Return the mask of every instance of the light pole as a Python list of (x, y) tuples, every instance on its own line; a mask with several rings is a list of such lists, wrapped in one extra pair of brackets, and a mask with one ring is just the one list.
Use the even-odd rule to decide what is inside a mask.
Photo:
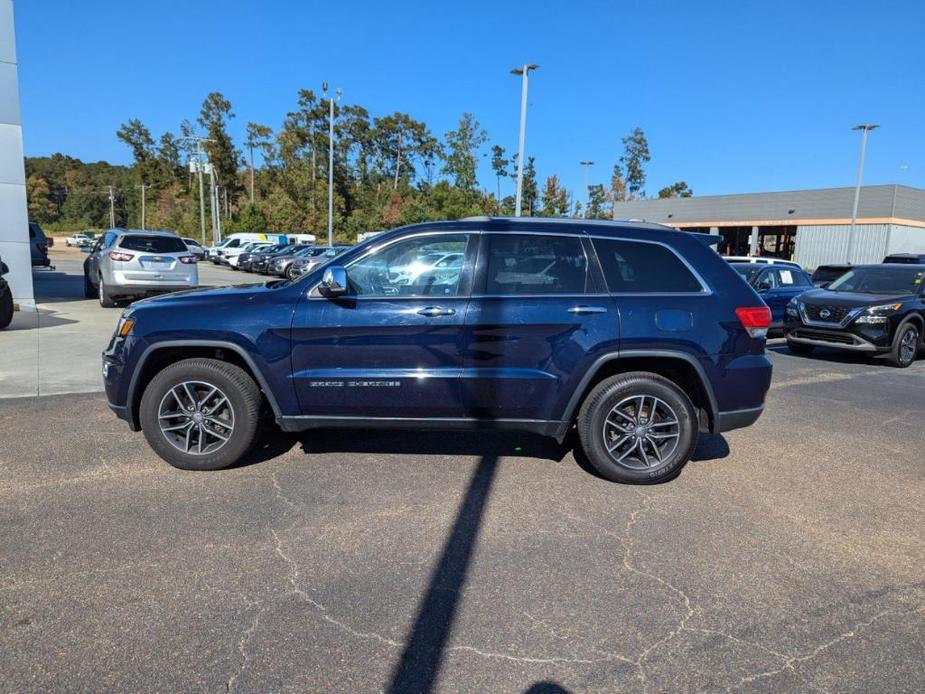
[(517, 169), (516, 186), (515, 217), (521, 217), (521, 211), (523, 175), (525, 141), (526, 116), (529, 72), (540, 67), (535, 64), (524, 64), (523, 66), (511, 69), (511, 74), (522, 75), (521, 114), (520, 123), (518, 165)]
[(855, 188), (851, 221), (848, 240), (846, 261), (851, 264), (853, 251), (856, 223), (862, 179), (868, 133), (873, 130), (879, 127), (879, 125), (873, 124), (860, 124), (851, 129), (856, 131), (860, 130), (862, 134), (860, 155)]
[[(328, 246), (333, 248), (333, 174), (334, 132), (333, 128), (334, 120), (334, 104), (335, 100), (339, 100), (342, 93), (342, 89), (338, 87), (333, 95), (329, 97), (330, 110), (329, 111), (329, 144), (328, 189)], [(327, 95), (328, 89), (328, 83), (324, 82), (322, 86), (323, 93)]]
[(589, 185), (588, 181), (589, 177), (589, 167), (595, 163), (589, 160), (584, 160), (580, 162), (584, 169), (584, 200), (585, 204), (584, 208), (583, 217), (587, 219), (587, 209), (589, 201)]

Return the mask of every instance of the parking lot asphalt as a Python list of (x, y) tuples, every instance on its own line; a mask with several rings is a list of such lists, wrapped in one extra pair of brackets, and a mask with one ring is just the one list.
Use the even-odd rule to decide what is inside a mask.
[[(2, 351), (0, 366), (0, 398), (101, 391), (100, 354), (105, 347), (118, 321), (122, 309), (103, 309), (96, 299), (84, 299), (82, 264), (86, 255), (76, 248), (65, 248), (60, 240), (59, 245), (50, 250), (50, 259), (55, 269), (36, 269), (32, 274), (38, 311), (15, 313), (13, 323), (0, 336)], [(261, 281), (268, 278), (236, 272), (207, 262), (200, 264), (200, 285), (213, 286)]]
[(774, 344), (775, 376), (765, 415), (752, 428), (702, 438), (694, 461), (671, 483), (649, 487), (618, 486), (596, 477), (564, 445), (524, 435), (344, 431), (273, 437), (242, 466), (218, 473), (183, 473), (166, 465), (109, 413), (99, 394), (0, 401), (0, 687), (5, 690), (420, 691), (920, 691), (925, 677), (925, 439), (925, 360), (904, 371), (832, 353), (801, 359)]

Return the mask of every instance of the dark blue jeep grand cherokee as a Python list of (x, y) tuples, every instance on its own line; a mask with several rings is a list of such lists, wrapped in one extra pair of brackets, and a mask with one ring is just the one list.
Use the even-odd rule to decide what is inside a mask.
[(764, 352), (770, 313), (759, 297), (708, 244), (707, 237), (649, 224), (526, 219), (474, 218), (410, 226), (384, 233), (342, 254), (333, 262), (294, 281), (183, 292), (138, 302), (126, 310), (102, 361), (109, 406), (135, 430), (142, 429), (153, 450), (174, 466), (196, 470), (218, 469), (234, 463), (251, 449), (264, 411), (286, 432), (322, 427), (480, 428), (526, 430), (563, 440), (574, 425), (589, 461), (608, 479), (627, 482), (656, 482), (674, 477), (693, 454), (700, 431), (719, 432), (752, 424), (761, 413), (772, 370)]

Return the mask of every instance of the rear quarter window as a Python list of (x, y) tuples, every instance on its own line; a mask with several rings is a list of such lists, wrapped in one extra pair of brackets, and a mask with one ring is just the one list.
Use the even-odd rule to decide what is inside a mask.
[(151, 253), (174, 253), (187, 252), (188, 250), (182, 240), (178, 237), (129, 235), (131, 236), (124, 236), (119, 243), (119, 247), (123, 249)]
[(604, 273), (608, 288), (611, 292), (630, 293), (699, 293), (705, 289), (691, 271), (672, 250), (659, 244), (627, 240), (594, 238), (593, 243)]

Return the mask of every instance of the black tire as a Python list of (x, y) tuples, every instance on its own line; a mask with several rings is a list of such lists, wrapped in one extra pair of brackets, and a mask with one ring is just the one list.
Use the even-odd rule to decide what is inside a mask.
[(294, 280), (297, 276), (293, 265), (290, 265), (287, 269), (285, 274), (288, 280)]
[[(179, 361), (160, 371), (150, 382), (143, 393), (139, 412), (142, 430), (150, 446), (163, 460), (180, 469), (201, 471), (222, 469), (234, 464), (247, 454), (255, 442), (261, 418), (261, 393), (253, 379), (241, 368), (229, 363), (212, 359), (196, 358)], [(203, 391), (215, 386), (226, 398), (231, 411), (231, 430), (227, 440), (215, 450), (201, 453), (181, 451), (167, 436), (181, 436), (162, 431), (160, 424), (163, 407), (171, 402), (172, 395), (168, 395), (174, 387), (181, 389), (184, 382), (196, 382), (204, 385)], [(227, 426), (221, 433), (228, 434)], [(181, 417), (185, 415), (170, 415), (170, 417)], [(194, 437), (185, 439), (190, 443)]]
[(5, 329), (12, 321), (14, 312), (12, 292), (8, 285), (4, 282), (0, 282), (0, 330)]
[(787, 345), (790, 352), (797, 355), (805, 356), (811, 354), (814, 350), (814, 345), (793, 342), (788, 339)]
[(85, 271), (84, 276), (84, 294), (86, 299), (93, 299), (97, 297), (97, 294), (88, 276)]
[[(602, 476), (614, 482), (638, 484), (649, 484), (667, 481), (677, 476), (693, 454), (699, 437), (699, 423), (696, 411), (689, 397), (673, 382), (659, 375), (647, 372), (632, 372), (607, 378), (592, 389), (582, 404), (578, 418), (578, 432), (582, 447), (589, 461)], [(637, 424), (630, 424), (620, 416), (610, 419), (615, 409), (623, 403), (636, 411), (632, 419), (638, 417)], [(626, 440), (625, 444), (617, 445), (610, 453), (604, 440), (615, 441)], [(631, 428), (626, 430), (618, 429), (611, 423), (615, 421)], [(645, 396), (647, 402), (640, 407), (638, 398)], [(669, 412), (674, 415), (675, 425), (666, 424), (671, 421)], [(659, 449), (652, 437), (660, 436)], [(670, 434), (677, 434), (673, 439), (664, 438)], [(616, 459), (626, 453), (622, 463)], [(649, 459), (655, 459), (652, 464), (645, 464)]]
[(105, 308), (112, 308), (116, 307), (116, 301), (109, 292), (105, 285), (104, 279), (100, 275), (97, 282), (99, 282), (97, 294), (100, 305)]
[(899, 327), (894, 338), (893, 345), (887, 359), (890, 364), (898, 368), (907, 368), (914, 362), (921, 347), (921, 331), (914, 322), (906, 322)]

